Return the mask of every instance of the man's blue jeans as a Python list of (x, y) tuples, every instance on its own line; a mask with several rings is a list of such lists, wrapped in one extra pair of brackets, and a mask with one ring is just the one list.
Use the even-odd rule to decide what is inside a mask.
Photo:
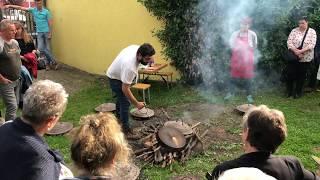
[(49, 33), (47, 32), (38, 32), (37, 35), (38, 48), (40, 51), (40, 52), (44, 54), (48, 62), (46, 63), (51, 64), (56, 64), (56, 62), (50, 50), (50, 46)]
[(128, 99), (124, 94), (122, 90), (122, 81), (114, 79), (111, 79), (109, 78), (110, 87), (115, 94), (117, 99), (116, 104), (116, 112), (117, 118), (121, 119), (123, 130), (125, 130), (129, 129), (130, 125), (129, 124), (129, 111), (130, 103)]

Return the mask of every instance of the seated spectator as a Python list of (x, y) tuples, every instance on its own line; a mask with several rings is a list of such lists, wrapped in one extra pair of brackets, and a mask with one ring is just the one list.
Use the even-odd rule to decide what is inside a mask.
[(237, 168), (229, 170), (228, 170), (223, 173), (219, 178), (218, 180), (276, 180), (274, 177), (267, 175), (260, 170), (255, 168)]
[[(68, 95), (60, 84), (47, 80), (43, 80), (35, 83), (27, 90), (24, 99), (24, 104), (22, 112), (22, 117), (17, 118), (13, 121), (9, 121), (0, 127), (0, 180), (57, 180), (61, 178), (62, 172), (65, 172), (66, 168), (62, 163), (64, 158), (55, 151), (50, 149), (43, 137), (45, 133), (51, 130), (59, 120), (66, 108)], [(73, 176), (72, 174), (67, 176)]]
[(124, 135), (121, 130), (121, 127), (118, 123), (115, 117), (111, 114), (95, 114), (86, 116), (81, 119), (81, 125), (75, 132), (71, 148), (71, 157), (79, 173), (79, 177), (74, 179), (83, 179), (87, 180), (96, 179), (102, 180), (107, 179), (120, 179), (115, 177), (114, 168), (115, 163), (127, 163), (131, 151), (128, 144), (125, 139)]
[(32, 77), (37, 78), (37, 61), (36, 50), (32, 37), (28, 34), (23, 25), (19, 22), (15, 22), (16, 32), (15, 38), (19, 44), (20, 49), (21, 49), (20, 56), (22, 60), (23, 65), (27, 68), (32, 76)]
[(260, 169), (265, 173), (274, 177), (279, 180), (314, 180), (319, 179), (315, 174), (303, 168), (302, 164), (294, 157), (276, 156), (272, 155), (284, 141), (287, 135), (287, 129), (283, 113), (277, 110), (271, 109), (264, 105), (253, 109), (244, 116), (244, 120), (242, 138), (245, 154), (236, 159), (225, 162), (215, 167), (211, 175), (207, 174), (207, 179), (216, 179), (225, 171), (231, 169), (242, 167), (252, 167)]

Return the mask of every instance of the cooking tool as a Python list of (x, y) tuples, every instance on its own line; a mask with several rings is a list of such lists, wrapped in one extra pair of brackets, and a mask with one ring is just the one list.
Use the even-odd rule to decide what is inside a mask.
[(188, 135), (193, 133), (193, 131), (191, 127), (187, 124), (182, 122), (183, 121), (169, 121), (165, 122), (164, 126), (167, 127), (175, 128), (179, 130), (183, 135)]
[(112, 112), (116, 111), (116, 104), (112, 103), (106, 103), (102, 104), (96, 107), (95, 110), (97, 112), (104, 112), (102, 113), (107, 112)]
[(68, 122), (58, 122), (50, 131), (45, 134), (50, 135), (62, 135), (67, 133), (73, 129), (73, 124)]
[(170, 127), (163, 127), (159, 130), (158, 134), (159, 138), (161, 141), (161, 142), (170, 147), (173, 148), (177, 149), (182, 148), (184, 147), (186, 143), (186, 139), (182, 133), (177, 129)]

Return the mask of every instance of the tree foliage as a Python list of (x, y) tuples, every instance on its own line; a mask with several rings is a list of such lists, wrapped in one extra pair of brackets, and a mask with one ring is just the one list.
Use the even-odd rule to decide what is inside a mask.
[[(203, 11), (199, 9), (199, 4), (205, 0), (142, 0), (137, 1), (141, 3), (159, 20), (164, 24), (163, 28), (154, 33), (159, 39), (164, 48), (163, 52), (167, 58), (171, 60), (173, 64), (181, 73), (183, 80), (190, 84), (195, 84), (201, 82), (205, 79), (206, 82), (211, 81), (209, 84), (223, 85), (227, 80), (226, 73), (219, 73), (224, 71), (228, 71), (228, 63), (230, 56), (230, 50), (227, 44), (223, 42), (222, 32), (226, 30), (221, 25), (225, 16), (225, 11), (210, 9), (210, 18), (203, 19)], [(257, 7), (250, 15), (254, 19), (252, 27), (258, 34), (260, 56), (258, 65), (258, 69), (263, 72), (263, 76), (267, 77), (271, 74), (279, 74), (285, 64), (282, 56), (286, 50), (286, 43), (288, 35), (293, 28), (297, 25), (297, 17), (303, 15), (308, 15), (310, 22), (310, 26), (314, 28), (318, 33), (320, 21), (320, 0), (273, 0), (275, 5), (271, 11), (265, 11), (267, 1), (263, 0), (255, 0)], [(210, 42), (210, 47), (204, 42), (208, 33), (201, 34), (201, 27), (202, 23), (212, 24), (212, 32), (208, 34), (213, 37)], [(210, 3), (218, 3), (219, 0), (211, 0)], [(209, 67), (206, 71), (201, 69), (202, 66)], [(211, 72), (213, 76), (206, 76)], [(202, 8), (207, 8), (205, 3)]]

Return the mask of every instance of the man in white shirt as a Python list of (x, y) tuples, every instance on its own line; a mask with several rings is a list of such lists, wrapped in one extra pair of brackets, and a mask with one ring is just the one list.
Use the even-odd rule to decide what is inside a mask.
[(109, 78), (110, 86), (112, 90), (116, 95), (117, 99), (116, 105), (116, 109), (117, 117), (121, 120), (124, 133), (126, 134), (128, 139), (137, 139), (139, 136), (134, 133), (130, 127), (129, 120), (129, 111), (130, 101), (136, 108), (141, 109), (145, 106), (145, 102), (140, 102), (135, 98), (130, 89), (130, 87), (133, 81), (138, 78), (138, 67), (140, 63), (144, 65), (148, 64), (149, 62), (153, 60), (153, 56), (155, 53), (155, 51), (151, 44), (146, 43), (140, 46), (138, 45), (131, 45), (121, 51), (115, 59), (108, 69), (106, 74)]

